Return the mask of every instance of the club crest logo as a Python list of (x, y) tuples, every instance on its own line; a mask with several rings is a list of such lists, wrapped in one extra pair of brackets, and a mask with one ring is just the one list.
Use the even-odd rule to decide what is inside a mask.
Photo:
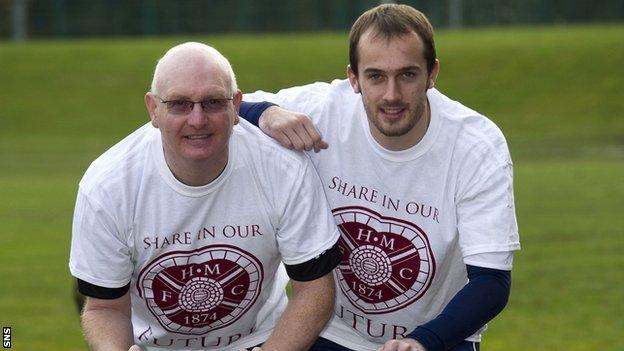
[(171, 332), (200, 335), (229, 325), (236, 321), (254, 304), (260, 293), (263, 279), (263, 271), (260, 262), (248, 252), (229, 245), (214, 245), (191, 251), (179, 251), (168, 253), (156, 259), (142, 270), (137, 281), (137, 286), (149, 309), (165, 329)]
[(372, 314), (387, 313), (404, 307), (419, 299), (428, 289), (434, 276), (435, 263), (427, 237), (423, 230), (411, 223), (390, 217), (384, 217), (374, 211), (361, 207), (343, 207), (332, 210), (334, 218), (342, 233), (338, 243), (343, 255), (338, 269), (339, 286), (350, 302), (363, 312)]

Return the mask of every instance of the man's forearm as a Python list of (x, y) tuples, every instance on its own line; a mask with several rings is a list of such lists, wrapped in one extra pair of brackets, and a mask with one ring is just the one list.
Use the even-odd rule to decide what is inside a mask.
[(331, 316), (334, 307), (335, 295), (334, 280), (331, 272), (313, 281), (303, 282), (292, 281), (293, 295), (270, 337), (262, 347), (262, 351), (301, 350), (307, 350), (317, 338)]
[(428, 351), (444, 350), (454, 346), (475, 332), (502, 311), (506, 304), (509, 296), (511, 285), (511, 272), (467, 265), (469, 283), (459, 291), (436, 318), (417, 328), (408, 337), (418, 340)]
[(82, 325), (85, 338), (89, 346), (91, 351), (127, 351), (134, 344), (131, 319), (129, 313), (115, 309), (102, 307), (93, 302), (88, 300), (82, 315)]

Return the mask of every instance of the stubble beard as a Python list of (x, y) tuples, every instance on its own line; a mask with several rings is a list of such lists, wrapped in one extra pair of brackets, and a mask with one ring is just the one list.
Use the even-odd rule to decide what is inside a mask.
[(418, 123), (424, 116), (426, 106), (426, 96), (421, 97), (419, 101), (414, 105), (411, 105), (415, 108), (410, 110), (410, 105), (406, 105), (407, 111), (407, 116), (399, 120), (388, 123), (383, 121), (383, 119), (380, 114), (379, 108), (383, 106), (390, 106), (390, 104), (384, 104), (376, 105), (367, 103), (362, 94), (362, 99), (369, 122), (373, 124), (378, 131), (385, 136), (390, 137), (397, 137), (405, 135), (415, 128)]

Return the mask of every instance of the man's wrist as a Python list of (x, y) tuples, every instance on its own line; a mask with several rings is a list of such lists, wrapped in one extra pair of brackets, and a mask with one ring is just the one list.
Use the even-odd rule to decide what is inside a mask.
[(280, 106), (273, 104), (270, 105), (265, 107), (262, 112), (258, 117), (258, 119), (257, 126), (262, 130), (266, 132), (267, 128), (266, 124), (265, 124), (270, 115)]
[(275, 106), (275, 104), (266, 101), (262, 102), (258, 102), (252, 103), (243, 101), (240, 106), (239, 113), (240, 116), (256, 126), (259, 126), (259, 121), (260, 117), (268, 107)]
[(444, 350), (444, 343), (437, 334), (430, 330), (419, 325), (415, 330), (408, 334), (408, 338), (416, 341), (420, 346), (422, 350), (431, 351)]

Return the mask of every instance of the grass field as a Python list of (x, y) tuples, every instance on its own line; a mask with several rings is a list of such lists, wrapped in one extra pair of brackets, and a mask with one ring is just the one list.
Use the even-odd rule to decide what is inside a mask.
[[(512, 295), (507, 309), (491, 324), (483, 342), (483, 350), (564, 350), (569, 351), (624, 350), (621, 334), (624, 327), (624, 32), (624, 25), (538, 28), (501, 28), (439, 32), (436, 39), (442, 67), (437, 87), (454, 98), (491, 117), (506, 133), (515, 162), (516, 201), (523, 250), (515, 256)], [(109, 146), (148, 120), (142, 103), (156, 59), (172, 44), (192, 39), (211, 43), (232, 60), (242, 90), (269, 89), (344, 76), (347, 54), (346, 35), (337, 34), (238, 36), (28, 42), (24, 44), (0, 43), (0, 325), (12, 327), (14, 350), (84, 350), (78, 319), (71, 297), (72, 281), (67, 266), (73, 206), (77, 183), (89, 163)]]

